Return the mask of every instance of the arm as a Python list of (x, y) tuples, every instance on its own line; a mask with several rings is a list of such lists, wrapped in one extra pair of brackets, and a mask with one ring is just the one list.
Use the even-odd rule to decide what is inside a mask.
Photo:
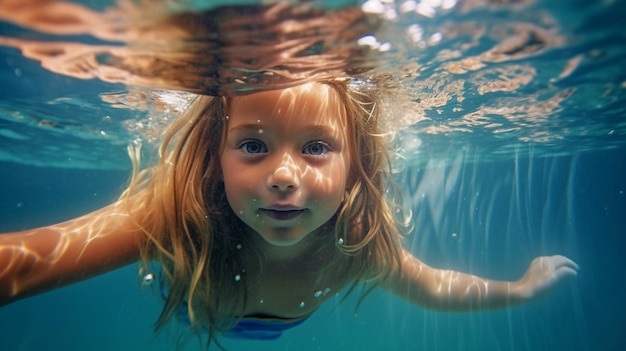
[(98, 275), (134, 262), (139, 258), (139, 246), (144, 236), (126, 212), (121, 211), (113, 205), (78, 218), (60, 224), (14, 233), (0, 234), (0, 306), (22, 298), (66, 285)]
[(382, 287), (412, 303), (433, 309), (449, 311), (465, 311), (491, 309), (511, 306), (535, 299), (543, 295), (565, 277), (576, 275), (578, 267), (574, 262), (563, 256), (540, 257), (533, 260), (527, 271), (520, 280), (510, 282), (490, 280), (456, 271), (435, 269), (425, 264), (409, 253), (403, 250), (401, 264), (397, 271), (391, 273), (391, 277), (382, 283)]

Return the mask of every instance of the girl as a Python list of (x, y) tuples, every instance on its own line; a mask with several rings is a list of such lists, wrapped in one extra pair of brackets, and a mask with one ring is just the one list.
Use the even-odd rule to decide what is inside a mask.
[(175, 121), (163, 138), (158, 165), (138, 172), (139, 153), (133, 153), (135, 171), (129, 187), (117, 203), (88, 215), (56, 225), (22, 232), (0, 235), (0, 300), (3, 304), (127, 265), (141, 258), (144, 270), (152, 260), (160, 264), (165, 303), (156, 327), (162, 327), (176, 315), (183, 315), (193, 328), (208, 329), (210, 340), (220, 334), (237, 337), (276, 338), (284, 330), (303, 321), (334, 293), (367, 282), (383, 288), (415, 304), (444, 311), (489, 309), (509, 306), (536, 299), (566, 277), (576, 274), (577, 264), (562, 256), (536, 258), (521, 279), (509, 282), (488, 280), (472, 275), (430, 267), (402, 248), (403, 221), (398, 207), (389, 198), (389, 161), (384, 136), (377, 124), (379, 110), (374, 98), (346, 80), (336, 79), (237, 97), (198, 97), (186, 115)]

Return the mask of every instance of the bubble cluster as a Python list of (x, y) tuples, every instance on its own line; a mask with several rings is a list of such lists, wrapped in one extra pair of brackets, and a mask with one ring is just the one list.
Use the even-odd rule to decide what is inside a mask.
[(326, 288), (323, 290), (318, 290), (314, 293), (314, 297), (317, 298), (328, 295), (331, 291), (331, 289), (330, 288)]

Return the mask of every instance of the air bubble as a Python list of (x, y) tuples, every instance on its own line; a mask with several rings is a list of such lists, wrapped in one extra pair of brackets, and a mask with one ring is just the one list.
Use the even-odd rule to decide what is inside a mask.
[(317, 298), (321, 297), (323, 294), (324, 293), (320, 290), (319, 290), (314, 293), (314, 297)]
[(145, 275), (144, 275), (142, 279), (142, 286), (145, 287), (150, 286), (153, 282), (155, 278), (155, 276), (153, 273), (149, 273)]
[(235, 281), (238, 282), (241, 280), (241, 275), (237, 274), (235, 277)]
[(343, 238), (339, 238), (338, 240), (338, 244), (341, 245), (345, 244), (344, 243), (344, 242)]
[(299, 306), (300, 308), (304, 308), (305, 307), (305, 303), (304, 302), (300, 302)]

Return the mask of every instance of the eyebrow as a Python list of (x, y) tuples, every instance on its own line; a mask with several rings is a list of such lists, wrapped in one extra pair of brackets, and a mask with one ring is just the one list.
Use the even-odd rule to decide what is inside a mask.
[(228, 127), (227, 130), (244, 130), (248, 129), (253, 130), (265, 127), (260, 123), (248, 123), (246, 124), (239, 124), (232, 127)]
[[(304, 127), (308, 133), (314, 134), (317, 133), (332, 135), (336, 134), (332, 128), (325, 125), (309, 125)], [(266, 128), (266, 126), (261, 123), (248, 123), (244, 124), (240, 124), (228, 128), (228, 131), (237, 131), (244, 130), (256, 131), (260, 129)]]

